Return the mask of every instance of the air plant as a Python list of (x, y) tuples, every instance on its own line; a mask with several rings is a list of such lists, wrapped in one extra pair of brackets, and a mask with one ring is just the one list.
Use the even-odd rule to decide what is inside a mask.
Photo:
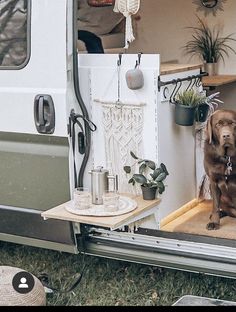
[(210, 95), (206, 97), (205, 102), (207, 104), (210, 106), (216, 105), (214, 106), (218, 107), (219, 104), (223, 104), (224, 102), (218, 98), (220, 94), (220, 92), (216, 92), (216, 93)]
[(195, 107), (205, 102), (206, 98), (206, 95), (203, 93), (198, 92), (193, 89), (189, 90), (185, 90), (181, 92), (178, 93), (175, 100), (176, 104), (178, 104), (191, 107)]

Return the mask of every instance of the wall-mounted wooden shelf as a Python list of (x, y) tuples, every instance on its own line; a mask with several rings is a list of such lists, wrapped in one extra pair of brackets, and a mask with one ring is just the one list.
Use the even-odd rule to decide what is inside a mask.
[(236, 82), (236, 75), (217, 75), (215, 76), (207, 76), (202, 78), (203, 87), (208, 87), (214, 89), (217, 87), (224, 85), (230, 84)]
[(160, 68), (161, 72), (161, 75), (166, 75), (178, 73), (192, 70), (201, 69), (202, 65), (203, 64), (187, 64), (169, 63), (162, 63)]

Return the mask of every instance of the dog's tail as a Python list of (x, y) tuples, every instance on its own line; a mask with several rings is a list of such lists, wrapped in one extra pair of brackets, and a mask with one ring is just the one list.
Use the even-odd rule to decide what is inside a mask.
[(200, 201), (205, 199), (211, 197), (210, 192), (209, 181), (207, 175), (205, 174), (202, 178), (198, 191), (198, 195), (197, 196)]

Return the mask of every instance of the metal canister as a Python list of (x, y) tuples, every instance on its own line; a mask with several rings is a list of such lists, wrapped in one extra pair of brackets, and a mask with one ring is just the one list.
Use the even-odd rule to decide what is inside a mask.
[(96, 205), (101, 205), (103, 204), (103, 200), (102, 197), (105, 191), (108, 190), (109, 184), (108, 179), (109, 171), (105, 169), (102, 168), (104, 167), (97, 167), (97, 168), (92, 170), (89, 172), (91, 175), (91, 187), (92, 199), (92, 203)]

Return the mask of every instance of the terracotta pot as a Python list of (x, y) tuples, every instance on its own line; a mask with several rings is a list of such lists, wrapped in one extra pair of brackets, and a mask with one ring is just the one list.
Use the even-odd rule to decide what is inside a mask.
[(154, 200), (156, 197), (157, 187), (153, 187), (151, 188), (143, 186), (141, 186), (143, 197), (144, 200)]
[(210, 76), (214, 76), (218, 74), (218, 63), (205, 63), (204, 66), (205, 73), (206, 71), (209, 75)]

